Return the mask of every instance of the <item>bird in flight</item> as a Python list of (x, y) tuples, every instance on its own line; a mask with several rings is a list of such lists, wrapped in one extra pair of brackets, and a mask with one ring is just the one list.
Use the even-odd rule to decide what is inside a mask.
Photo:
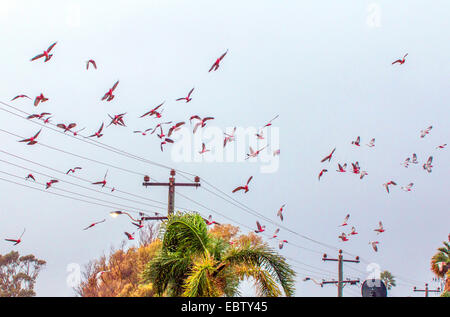
[(58, 127), (64, 130), (64, 133), (71, 130), (72, 129), (78, 125), (75, 123), (71, 123), (66, 126), (65, 124), (59, 123), (61, 124), (57, 124), (57, 128)]
[(27, 119), (35, 119), (33, 118), (41, 119), (46, 116), (51, 115), (51, 113), (43, 112), (40, 114), (32, 114), (27, 117)]
[(266, 124), (262, 127), (262, 129), (266, 127), (267, 127), (271, 126), (273, 121), (279, 117), (279, 115), (277, 115)]
[(53, 54), (49, 54), (54, 47), (57, 43), (56, 41), (55, 43), (51, 44), (48, 48), (48, 49), (43, 51), (43, 53), (37, 55), (30, 60), (33, 61), (34, 61), (43, 57), (45, 57), (44, 63), (50, 60), (52, 58)]
[(265, 226), (261, 226), (261, 225), (258, 220), (257, 222), (256, 220), (257, 230), (255, 230), (255, 233), (260, 233), (265, 231)]
[(402, 186), (401, 189), (403, 189), (403, 190), (408, 192), (411, 191), (413, 185), (415, 184), (412, 183), (410, 183), (406, 186)]
[(446, 147), (447, 145), (448, 144), (443, 144), (438, 146), (437, 145), (436, 149), (442, 149)]
[(345, 216), (343, 223), (339, 226), (346, 226), (348, 221), (350, 217), (350, 214), (347, 214), (346, 217)]
[(380, 243), (377, 241), (372, 241), (374, 242), (369, 242), (369, 243), (372, 247), (375, 252), (379, 251), (378, 250), (378, 247), (376, 246)]
[(231, 142), (235, 140), (235, 137), (236, 127), (234, 127), (232, 134), (230, 134), (224, 133), (225, 137), (224, 138), (224, 144), (223, 146), (225, 147), (227, 143)]
[(251, 146), (249, 148), (250, 153), (249, 154), (245, 154), (247, 155), (246, 160), (250, 158), (253, 158), (258, 156), (260, 152), (264, 150), (267, 146), (267, 145), (262, 148), (256, 151), (255, 152)]
[(202, 150), (198, 152), (200, 153), (198, 154), (203, 154), (210, 151), (209, 149), (206, 149), (205, 143), (202, 143)]
[(391, 180), (391, 181), (388, 182), (382, 185), (386, 188), (387, 193), (391, 192), (389, 190), (389, 186), (392, 185), (396, 186), (397, 185), (396, 182), (395, 182)]
[(80, 170), (83, 168), (79, 167), (75, 167), (70, 169), (65, 173), (67, 174), (71, 173), (75, 173), (76, 170)]
[(11, 101), (13, 101), (19, 98), (27, 98), (31, 100), (31, 98), (26, 95), (22, 94), (21, 95), (17, 95), (17, 96), (11, 99)]
[(277, 228), (274, 233), (272, 237), (270, 238), (272, 239), (278, 237), (278, 234), (280, 230), (281, 229)]
[(123, 118), (126, 113), (122, 113), (117, 115), (116, 116), (115, 114), (113, 118), (112, 116), (108, 114), (108, 115), (111, 120), (111, 121), (107, 127), (108, 127), (112, 124), (115, 125), (126, 126), (123, 120)]
[(338, 162), (338, 170), (335, 171), (340, 172), (342, 172), (340, 173), (346, 172), (347, 163), (345, 163), (341, 166)]
[(33, 175), (31, 173), (27, 175), (26, 180), (31, 179), (34, 181), (36, 181)]
[(88, 137), (95, 137), (99, 138), (103, 136), (103, 134), (101, 133), (103, 129), (104, 125), (104, 124), (103, 122), (98, 131)]
[(102, 185), (102, 188), (105, 187), (107, 182), (106, 179), (108, 172), (108, 170), (107, 170), (102, 181), (93, 182), (92, 184), (95, 185)]
[(319, 174), (318, 177), (319, 182), (321, 178), (325, 172), (329, 172), (328, 171), (327, 169), (322, 169)]
[(324, 162), (328, 160), (328, 162), (330, 162), (333, 155), (336, 149), (337, 148), (334, 148), (331, 153), (322, 159), (321, 162)]
[(117, 87), (119, 83), (119, 81), (117, 81), (113, 86), (113, 87), (108, 90), (102, 98), (101, 100), (103, 101), (105, 100), (109, 102), (110, 101), (114, 99), (115, 95), (113, 93), (114, 91)]
[(412, 155), (412, 159), (411, 163), (416, 164), (418, 164), (418, 161), (416, 153), (413, 153)]
[(21, 235), (18, 239), (5, 239), (5, 241), (12, 242), (14, 242), (14, 245), (16, 245), (20, 243), (21, 243), (22, 240), (21, 239), (23, 235), (25, 232), (25, 227), (24, 230)]
[(76, 136), (77, 136), (79, 132), (83, 131), (85, 128), (82, 128), (82, 129), (75, 131), (71, 131), (75, 137)]
[(356, 232), (356, 228), (353, 226), (352, 225), (351, 232), (348, 234), (353, 235), (359, 234)]
[(379, 221), (379, 227), (376, 229), (373, 230), (377, 232), (377, 234), (379, 234), (385, 231), (385, 228), (384, 230), (383, 225), (381, 221)]
[(97, 68), (96, 62), (92, 59), (91, 59), (87, 61), (86, 64), (86, 69), (89, 70), (89, 65), (92, 64), (92, 65), (96, 70)]
[(212, 220), (212, 215), (209, 215), (207, 219), (204, 219), (205, 221), (208, 226), (213, 224), (217, 224), (219, 225), (219, 223), (216, 223), (218, 222)]
[(392, 66), (393, 65), (397, 63), (401, 64), (400, 65), (405, 63), (406, 59), (405, 61), (406, 56), (408, 56), (408, 53), (406, 53), (403, 57), (403, 58), (395, 60), (396, 61), (392, 62)]
[(228, 48), (225, 53), (224, 53), (218, 58), (216, 60), (211, 67), (208, 72), (215, 71), (219, 68), (220, 64), (220, 63), (222, 60), (226, 55), (228, 51)]
[(202, 128), (206, 126), (206, 121), (215, 119), (213, 118), (215, 117), (206, 117), (202, 119), (198, 115), (194, 115), (190, 117), (190, 121), (192, 124), (192, 120), (195, 119), (199, 120), (200, 121), (196, 123), (193, 130), (193, 133), (195, 133), (198, 128), (201, 127), (203, 127)]
[(37, 143), (36, 139), (40, 133), (42, 129), (40, 130), (32, 137), (18, 141), (19, 142), (27, 142), (27, 145), (33, 145)]
[(53, 184), (59, 182), (58, 180), (53, 179), (49, 181), (46, 183), (46, 189), (50, 188), (52, 185)]
[(242, 186), (240, 186), (236, 188), (231, 192), (234, 193), (240, 190), (244, 190), (244, 193), (247, 193), (249, 190), (248, 186), (253, 177), (254, 176), (250, 176), (248, 180), (247, 181), (246, 185)]
[(48, 97), (47, 99), (43, 94), (42, 92), (41, 94), (36, 97), (34, 102), (34, 106), (36, 107), (40, 104), (39, 103), (48, 101)]
[(284, 245), (284, 243), (288, 243), (288, 241), (286, 240), (283, 240), (279, 241), (279, 246), (278, 244), (280, 250), (281, 249), (282, 249)]
[(433, 156), (430, 156), (425, 164), (423, 164), (423, 169), (427, 171), (429, 173), (433, 172), (432, 171), (432, 169), (433, 165), (432, 167)]
[(168, 143), (174, 143), (174, 141), (172, 139), (168, 138), (163, 138), (165, 139), (161, 142), (160, 146), (162, 153), (163, 151), (163, 145), (167, 144)]
[(367, 145), (367, 146), (372, 147), (376, 146), (375, 145), (375, 138), (372, 138), (368, 144)]
[(179, 130), (181, 126), (185, 124), (185, 122), (179, 122), (177, 123), (171, 127), (169, 129), (168, 136), (169, 138), (172, 134), (174, 132)]
[(194, 88), (192, 88), (189, 92), (187, 96), (188, 97), (184, 97), (176, 99), (176, 101), (186, 100), (186, 103), (190, 102), (193, 99), (190, 97), (192, 93), (194, 90)]
[(368, 175), (368, 172), (364, 171), (361, 171), (360, 175), (360, 179), (363, 179), (364, 176)]
[(430, 126), (425, 129), (420, 131), (421, 134), (420, 135), (421, 138), (423, 138), (428, 134), (429, 134), (431, 130), (434, 127)]
[(82, 230), (85, 230), (90, 229), (90, 228), (95, 226), (96, 225), (100, 223), (102, 223), (106, 221), (106, 219), (104, 219), (101, 221), (95, 222), (91, 224)]
[(360, 172), (360, 168), (359, 163), (358, 161), (354, 163), (350, 163), (352, 164), (352, 173), (357, 174), (361, 173)]
[(146, 135), (147, 132), (152, 130), (152, 128), (149, 128), (143, 131), (137, 130), (132, 132), (135, 133), (139, 133), (143, 135), (143, 136), (147, 136)]
[(355, 145), (356, 146), (360, 146), (360, 136), (358, 136), (356, 140), (351, 142), (351, 144)]
[(273, 156), (277, 156), (280, 155), (280, 149), (278, 149), (273, 152)]
[(151, 116), (157, 114), (157, 110), (166, 102), (164, 100), (164, 102), (147, 112), (140, 116), (140, 118), (142, 118), (146, 116)]
[(283, 221), (283, 213), (282, 213), (284, 208), (286, 205), (287, 204), (283, 204), (280, 208), (277, 213), (277, 216), (280, 217), (280, 220)]
[(350, 240), (346, 237), (348, 236), (343, 232), (342, 233), (340, 236), (337, 237), (339, 238), (344, 242)]
[(125, 232), (123, 233), (127, 236), (128, 240), (134, 240), (134, 239), (133, 235), (127, 232)]

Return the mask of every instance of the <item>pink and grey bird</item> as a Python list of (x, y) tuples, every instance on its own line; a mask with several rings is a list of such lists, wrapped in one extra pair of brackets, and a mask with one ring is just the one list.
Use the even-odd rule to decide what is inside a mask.
[(194, 90), (194, 88), (192, 88), (189, 92), (187, 96), (185, 97), (179, 98), (175, 100), (178, 101), (185, 100), (186, 102), (187, 103), (191, 101), (192, 100), (191, 95)]
[(18, 239), (5, 239), (5, 241), (12, 242), (14, 242), (14, 245), (16, 245), (20, 243), (21, 243), (23, 235), (25, 232), (25, 228), (24, 230)]
[(215, 71), (219, 68), (220, 64), (220, 63), (222, 60), (226, 55), (228, 51), (228, 48), (225, 53), (224, 53), (218, 58), (216, 60), (211, 67), (208, 72)]
[(98, 224), (102, 223), (106, 221), (106, 219), (104, 219), (101, 221), (95, 222), (84, 228), (83, 230), (86, 230), (91, 228)]
[(27, 145), (33, 145), (37, 143), (36, 139), (40, 133), (42, 129), (40, 130), (32, 137), (18, 141), (19, 142), (27, 142)]
[(108, 90), (102, 98), (101, 100), (103, 101), (105, 100), (109, 102), (110, 101), (114, 99), (115, 95), (113, 93), (117, 87), (119, 83), (119, 81), (117, 81), (113, 86), (113, 87)]
[(44, 63), (50, 60), (52, 58), (53, 54), (50, 54), (51, 51), (57, 43), (58, 42), (56, 42), (52, 44), (46, 49), (48, 50), (44, 50), (43, 53), (37, 55), (30, 60), (33, 61), (34, 61), (43, 57), (45, 57)]
[(252, 175), (247, 181), (246, 185), (242, 186), (240, 186), (236, 188), (231, 192), (234, 193), (240, 190), (244, 190), (244, 193), (247, 193), (249, 191), (249, 187), (248, 186), (253, 177)]

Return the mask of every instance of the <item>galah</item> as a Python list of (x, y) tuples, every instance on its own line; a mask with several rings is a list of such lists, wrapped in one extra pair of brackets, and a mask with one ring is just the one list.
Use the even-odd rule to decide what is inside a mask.
[(391, 181), (388, 182), (382, 185), (386, 188), (387, 193), (391, 192), (389, 190), (389, 186), (392, 185), (396, 186), (397, 185), (396, 182), (395, 182), (391, 180)]
[(321, 178), (325, 172), (329, 172), (328, 171), (327, 169), (322, 169), (319, 174), (318, 177), (319, 182)]
[(377, 232), (377, 234), (379, 234), (385, 231), (385, 230), (381, 221), (379, 221), (379, 227), (376, 229), (373, 230)]
[(123, 120), (123, 118), (126, 113), (120, 113), (122, 114), (114, 115), (114, 117), (108, 114), (108, 115), (111, 120), (111, 121), (107, 127), (108, 127), (112, 124), (115, 125), (126, 126)]
[(164, 102), (160, 104), (154, 108), (140, 116), (140, 118), (142, 118), (146, 116), (151, 116), (155, 114), (156, 114), (156, 112), (165, 102), (164, 100)]
[(258, 140), (264, 140), (263, 131), (260, 132), (255, 134)]
[(103, 136), (103, 134), (101, 133), (103, 129), (104, 125), (104, 124), (103, 122), (98, 131), (93, 134), (87, 137), (95, 137), (99, 138)]
[(70, 169), (65, 173), (67, 174), (71, 173), (75, 173), (76, 170), (80, 170), (83, 168), (79, 167), (75, 167)]
[(351, 142), (351, 144), (355, 145), (356, 146), (360, 146), (360, 136), (358, 136), (356, 140)]
[(246, 160), (250, 158), (253, 158), (258, 156), (260, 152), (264, 150), (267, 146), (267, 145), (262, 148), (256, 151), (255, 152), (251, 146), (249, 148), (250, 153), (249, 154), (245, 154), (247, 155)]
[(277, 156), (280, 155), (280, 149), (277, 149), (279, 150), (276, 150), (273, 152), (273, 156)]
[(281, 249), (282, 249), (284, 245), (284, 243), (288, 243), (288, 241), (286, 240), (283, 240), (279, 241), (279, 246), (278, 244), (280, 250)]
[(223, 146), (225, 147), (227, 143), (231, 142), (235, 140), (235, 137), (236, 127), (234, 127), (232, 134), (230, 134), (224, 133), (225, 137), (224, 138), (224, 144)]
[(18, 95), (11, 99), (11, 101), (13, 101), (19, 98), (27, 98), (31, 100), (31, 98), (26, 95), (22, 94), (21, 94), (19, 95)]
[(379, 251), (378, 250), (378, 247), (376, 246), (380, 243), (377, 241), (372, 241), (374, 242), (369, 242), (369, 243), (372, 247), (375, 252)]
[(359, 233), (356, 232), (356, 228), (353, 226), (352, 225), (351, 232), (350, 231), (349, 235), (355, 235)]
[(286, 205), (287, 204), (283, 204), (279, 209), (277, 213), (277, 216), (280, 217), (280, 220), (283, 221), (283, 209)]
[(401, 164), (406, 168), (408, 168), (410, 163), (410, 159), (411, 160), (408, 156), (408, 158), (406, 158), (404, 162)]
[(448, 144), (443, 144), (438, 146), (437, 145), (436, 149), (442, 149), (446, 147), (447, 145)]
[(368, 175), (368, 172), (366, 171), (361, 171), (360, 175), (360, 179), (363, 179), (364, 176)]
[(330, 162), (333, 155), (336, 149), (337, 148), (334, 148), (331, 153), (322, 159), (321, 162), (324, 162), (328, 160), (328, 162)]
[(344, 242), (350, 240), (346, 237), (348, 236), (343, 232), (342, 233), (340, 236), (337, 237), (339, 238)]
[(345, 216), (343, 223), (339, 226), (346, 226), (348, 221), (350, 217), (350, 214), (347, 214), (346, 217)]
[(72, 131), (72, 132), (74, 136), (77, 136), (79, 132), (83, 131), (85, 128), (83, 128), (81, 129), (76, 131)]
[(262, 129), (266, 127), (268, 127), (272, 125), (272, 121), (273, 121), (279, 117), (279, 115), (276, 115), (276, 116), (263, 126)]
[(152, 128), (148, 128), (150, 129), (147, 129), (143, 131), (138, 131), (140, 130), (134, 131), (132, 132), (134, 133), (139, 133), (143, 135), (143, 136), (147, 136), (146, 135), (147, 132), (152, 130)]
[(416, 164), (418, 164), (418, 161), (416, 153), (413, 153), (412, 155), (412, 159), (411, 163)]
[(200, 121), (195, 124), (193, 131), (193, 133), (195, 133), (199, 127), (203, 127), (202, 128), (206, 126), (206, 122), (209, 120), (213, 120), (215, 118), (213, 117), (206, 117), (202, 119), (198, 115), (194, 115), (190, 117), (190, 121), (191, 123), (193, 119), (196, 119)]
[(174, 141), (172, 139), (168, 138), (163, 138), (165, 139), (161, 142), (160, 147), (162, 152), (163, 150), (163, 145), (167, 144), (168, 143), (174, 143)]
[(406, 186), (402, 186), (401, 189), (403, 189), (403, 190), (408, 192), (411, 191), (413, 185), (415, 184), (412, 183), (410, 183)]
[(212, 220), (212, 215), (209, 215), (207, 219), (205, 219), (206, 225), (209, 225), (207, 226), (215, 224), (220, 224), (218, 223), (217, 222)]
[(138, 230), (143, 228), (144, 227), (141, 222), (142, 221), (140, 221), (136, 223), (134, 222), (131, 223), (136, 226)]
[(354, 163), (350, 163), (352, 164), (352, 173), (357, 174), (361, 173), (360, 172), (360, 168), (359, 163), (358, 161)]
[(431, 130), (433, 127), (434, 126), (430, 126), (425, 129), (420, 131), (421, 132), (420, 137), (423, 138), (428, 134), (429, 134)]
[(92, 59), (91, 59), (87, 61), (86, 64), (86, 69), (89, 70), (89, 65), (92, 64), (92, 65), (96, 70), (97, 68), (96, 62)]
[(247, 193), (249, 190), (248, 186), (253, 177), (252, 175), (247, 181), (246, 185), (242, 186), (240, 186), (236, 188), (231, 192), (234, 193), (240, 190), (244, 190), (244, 193)]
[(165, 136), (163, 132), (162, 125), (166, 124), (170, 124), (173, 122), (171, 121), (169, 122), (165, 122), (157, 124), (156, 126), (151, 133), (151, 134), (155, 133), (155, 130), (156, 132), (159, 127), (160, 129), (160, 133), (159, 135), (157, 134), (160, 139), (161, 139)]
[(44, 121), (43, 119), (43, 123), (46, 124), (52, 121), (49, 120), (53, 117), (47, 117)]
[(255, 230), (255, 233), (260, 233), (264, 231), (265, 231), (265, 226), (261, 226), (261, 225), (258, 220), (257, 222), (256, 220), (257, 230)]
[(406, 53), (403, 57), (403, 58), (395, 60), (396, 61), (392, 62), (392, 66), (393, 65), (397, 63), (401, 64), (400, 65), (405, 63), (405, 59), (407, 55), (408, 57), (408, 53)]
[(372, 147), (376, 146), (375, 145), (375, 138), (372, 138), (368, 144), (367, 145), (367, 146)]
[(31, 179), (34, 181), (36, 181), (33, 175), (31, 173), (27, 175), (26, 180)]
[(194, 88), (192, 88), (189, 92), (187, 96), (188, 97), (184, 97), (176, 99), (176, 101), (186, 100), (186, 103), (190, 102), (193, 99), (190, 97), (192, 93), (194, 90)]
[(46, 183), (46, 189), (50, 188), (52, 185), (53, 184), (59, 182), (58, 180), (52, 179)]
[(341, 166), (338, 162), (338, 170), (335, 171), (340, 172), (342, 172), (340, 173), (346, 172), (347, 163), (345, 163)]
[(91, 224), (82, 230), (86, 230), (93, 227), (98, 224), (102, 223), (106, 221), (106, 219), (104, 219), (101, 221), (95, 222)]
[(174, 132), (179, 130), (181, 126), (185, 124), (185, 122), (179, 122), (177, 123), (171, 127), (169, 128), (168, 135), (166, 136), (170, 137), (172, 134)]
[(113, 86), (113, 87), (109, 89), (101, 99), (103, 101), (105, 100), (109, 102), (110, 101), (114, 99), (115, 95), (113, 93), (114, 91), (117, 87), (119, 83), (119, 81), (117, 81)]
[(91, 183), (91, 184), (96, 185), (102, 185), (102, 188), (105, 187), (107, 182), (106, 179), (108, 172), (108, 170), (107, 170), (102, 181), (99, 181)]
[(77, 126), (77, 124), (75, 123), (71, 123), (66, 126), (65, 124), (59, 123), (61, 124), (57, 124), (56, 126), (64, 130), (64, 133), (68, 131), (72, 131), (70, 130)]
[(5, 239), (5, 241), (12, 242), (14, 242), (14, 245), (16, 245), (20, 243), (21, 243), (22, 240), (21, 239), (23, 235), (25, 232), (25, 227), (24, 230), (21, 235), (18, 239)]
[(127, 236), (128, 240), (134, 240), (134, 239), (133, 235), (127, 232), (125, 232), (123, 233)]
[(40, 104), (39, 103), (48, 101), (48, 98), (43, 95), (43, 93), (42, 93), (36, 97), (34, 102), (34, 106), (36, 107)]
[(222, 60), (226, 55), (228, 51), (228, 48), (225, 53), (224, 53), (218, 58), (216, 60), (211, 67), (208, 72), (215, 71), (219, 68), (220, 63)]
[(36, 139), (40, 133), (42, 129), (40, 130), (32, 137), (18, 141), (19, 142), (27, 142), (27, 145), (33, 145), (37, 143)]
[(209, 149), (206, 149), (205, 143), (202, 143), (202, 150), (198, 152), (200, 153), (198, 154), (203, 154), (210, 151)]
[(277, 228), (274, 233), (271, 239), (278, 237), (278, 234), (280, 230), (281, 229)]
[(425, 164), (423, 164), (423, 169), (425, 170), (429, 173), (433, 172), (432, 171), (432, 167), (433, 167), (432, 163), (433, 159), (433, 156), (430, 156)]
[(30, 60), (33, 61), (34, 61), (43, 57), (45, 57), (44, 63), (50, 60), (52, 58), (53, 54), (49, 54), (54, 47), (57, 43), (57, 41), (49, 46), (47, 50), (44, 50), (44, 52), (40, 54), (37, 55)]
[(27, 119), (35, 119), (33, 118), (41, 119), (46, 116), (51, 115), (51, 113), (43, 112), (40, 114), (32, 114), (27, 117)]

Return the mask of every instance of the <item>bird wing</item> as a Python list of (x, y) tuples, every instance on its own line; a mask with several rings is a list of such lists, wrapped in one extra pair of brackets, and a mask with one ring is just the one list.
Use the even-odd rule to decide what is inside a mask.
[(52, 44), (48, 47), (47, 52), (48, 53), (52, 50), (57, 43), (58, 42), (56, 42)]

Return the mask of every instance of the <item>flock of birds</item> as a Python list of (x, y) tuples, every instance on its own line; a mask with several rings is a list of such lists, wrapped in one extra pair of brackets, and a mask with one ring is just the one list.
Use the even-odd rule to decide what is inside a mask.
[[(156, 135), (160, 140), (160, 149), (164, 152), (164, 146), (169, 143), (175, 143), (171, 136), (187, 123), (183, 121), (177, 122), (167, 121), (158, 123), (155, 127), (142, 130), (136, 130), (132, 132), (144, 136), (148, 134), (153, 135), (156, 131)], [(352, 168), (347, 169), (347, 163), (338, 163), (336, 172), (341, 173), (350, 172), (362, 179), (368, 174), (367, 170), (362, 170), (358, 161), (350, 163)], [(214, 117), (202, 117), (193, 114), (189, 119), (191, 126), (194, 120), (193, 133), (206, 126)], [(153, 118), (161, 119), (165, 101), (142, 114), (139, 118)], [(52, 51), (58, 42), (55, 42), (42, 52), (31, 59), (32, 62), (43, 58), (46, 63), (53, 57)], [(77, 123), (57, 123), (57, 127), (62, 129), (64, 133), (68, 132), (76, 136), (86, 128), (75, 130)], [(126, 126), (124, 119), (126, 112), (112, 116), (108, 114), (111, 120), (106, 128), (112, 125)], [(114, 100), (119, 81), (116, 81), (112, 87), (100, 99), (107, 102)], [(45, 124), (50, 123), (51, 113), (43, 112), (39, 114), (32, 114), (27, 118), (42, 120)], [(244, 185), (239, 186), (232, 190), (232, 193), (242, 192), (247, 193), (254, 176), (250, 176)], [(227, 49), (220, 57), (215, 60), (208, 72), (217, 71), (228, 52)], [(342, 232), (338, 237), (343, 242), (348, 241), (351, 236), (359, 235), (354, 225), (349, 233)], [(278, 114), (257, 131), (255, 137), (259, 140), (264, 140), (263, 129), (271, 126), (273, 121), (278, 118)], [(104, 134), (105, 125), (103, 121), (99, 128), (85, 138), (101, 138)], [(269, 145), (255, 150), (250, 146), (246, 159), (257, 157)], [(224, 133), (223, 147), (235, 140), (236, 126), (231, 134)], [(18, 141), (31, 145), (38, 143), (37, 139), (41, 132), (42, 128), (34, 136)], [(35, 107), (48, 101), (47, 97), (42, 93), (33, 99)], [(402, 163), (406, 168), (411, 164), (418, 164), (417, 154), (413, 153), (412, 158), (408, 158)], [(178, 98), (174, 101), (184, 101), (188, 103), (192, 101), (194, 89), (193, 87), (185, 97)], [(433, 156), (429, 156), (428, 160), (423, 165), (423, 169), (431, 174), (432, 168)], [(132, 219), (132, 223), (139, 229), (143, 227), (142, 223), (145, 218), (143, 213), (140, 219), (135, 219), (128, 215)], [(335, 148), (319, 162), (323, 163), (330, 163), (336, 150)], [(93, 182), (92, 185), (99, 185), (103, 188), (107, 183), (107, 171), (101, 181)], [(390, 180), (383, 184), (388, 194), (391, 186), (397, 186), (396, 181)], [(264, 232), (266, 227), (256, 220), (256, 234)], [(204, 219), (207, 225), (221, 225), (210, 216)], [(287, 204), (283, 204), (275, 214), (283, 222), (283, 210)], [(430, 133), (432, 126), (430, 126), (420, 132), (420, 137), (423, 138)], [(392, 65), (396, 64), (403, 65), (406, 61), (407, 53), (402, 58), (395, 60)], [(97, 70), (97, 63), (91, 59), (86, 62), (86, 71), (91, 65)], [(58, 179), (51, 179), (45, 183), (46, 189), (50, 188), (53, 184), (58, 183)], [(319, 182), (329, 170), (323, 167), (318, 174)], [(380, 220), (378, 227), (373, 230), (379, 234), (384, 232), (383, 224)], [(18, 239), (4, 239), (7, 241), (12, 242), (16, 245), (20, 243), (25, 230)], [(369, 242), (375, 252), (378, 251), (379, 240)], [(357, 147), (361, 147), (361, 139), (359, 135), (351, 144)], [(411, 191), (414, 184), (410, 183), (400, 188), (408, 192)], [(210, 151), (203, 142), (202, 147), (199, 151), (200, 155)], [(348, 213), (340, 227), (348, 226), (350, 215)], [(23, 93), (11, 99), (13, 101), (22, 98), (32, 99)], [(103, 219), (88, 226), (82, 230), (86, 230), (106, 221)], [(365, 145), (371, 148), (375, 147), (375, 138), (373, 138)], [(124, 232), (129, 241), (134, 239), (134, 233)], [(75, 167), (69, 169), (66, 174), (73, 173), (83, 168)], [(279, 239), (278, 247), (282, 249), (287, 240)], [(278, 238), (279, 228), (277, 228), (271, 238)], [(273, 156), (280, 155), (280, 149), (273, 150)], [(436, 149), (444, 149), (447, 144), (441, 144)], [(28, 174), (27, 179), (36, 180), (32, 174)], [(115, 214), (125, 214), (119, 211)], [(164, 126), (168, 126), (167, 131)]]

